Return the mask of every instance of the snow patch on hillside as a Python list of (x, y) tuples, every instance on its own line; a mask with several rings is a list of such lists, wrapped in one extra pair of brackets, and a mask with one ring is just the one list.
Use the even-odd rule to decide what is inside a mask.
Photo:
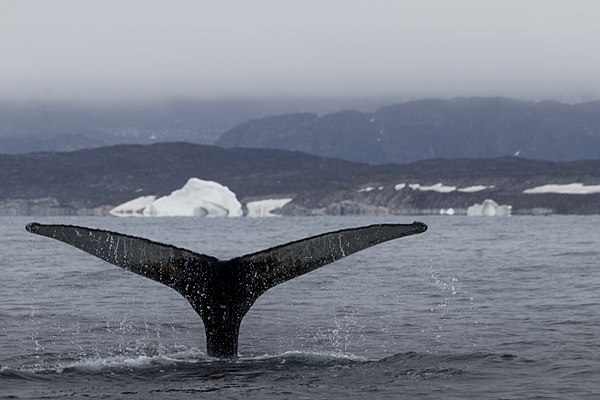
[(472, 186), (461, 188), (458, 189), (459, 192), (472, 193), (482, 191), (487, 189), (491, 189), (495, 187), (494, 185), (489, 186), (481, 185), (475, 185), (473, 186)]
[(585, 185), (581, 183), (573, 183), (569, 184), (549, 184), (529, 189), (524, 190), (523, 193), (528, 194), (544, 194), (548, 193), (565, 194), (589, 194), (600, 193), (600, 185)]
[(494, 188), (494, 185), (487, 186), (483, 185), (478, 185), (470, 186), (462, 188), (457, 188), (456, 186), (446, 185), (440, 182), (434, 185), (428, 186), (424, 186), (418, 183), (413, 183), (408, 185), (405, 183), (400, 183), (395, 185), (394, 187), (396, 191), (400, 191), (407, 187), (413, 190), (426, 191), (433, 191), (441, 193), (450, 193), (455, 191), (467, 193), (472, 193)]
[(421, 186), (420, 184), (416, 183), (414, 184), (410, 184), (409, 187), (414, 190), (425, 191), (435, 191), (441, 193), (447, 193), (451, 192), (456, 191), (457, 187), (455, 186), (446, 186), (441, 183), (438, 183), (434, 185), (428, 186)]
[(379, 186), (377, 187), (367, 187), (358, 189), (357, 192), (370, 192), (374, 190), (383, 190), (384, 188), (384, 186)]

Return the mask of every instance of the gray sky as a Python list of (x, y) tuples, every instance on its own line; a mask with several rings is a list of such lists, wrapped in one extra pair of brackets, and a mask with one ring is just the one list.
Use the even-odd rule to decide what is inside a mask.
[(103, 98), (137, 98), (181, 96), (202, 97), (332, 97), (391, 96), (403, 98), (497, 95), (531, 99), (550, 98), (571, 101), (600, 99), (600, 0), (582, 0), (237, 0), (198, 1), (194, 0), (0, 0), (0, 98), (36, 99)]

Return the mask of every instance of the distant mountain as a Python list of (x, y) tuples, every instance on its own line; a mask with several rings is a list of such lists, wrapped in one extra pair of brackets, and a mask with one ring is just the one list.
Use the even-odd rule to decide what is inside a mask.
[(145, 144), (163, 142), (184, 141), (211, 145), (223, 132), (248, 119), (300, 110), (322, 113), (343, 109), (343, 107), (357, 107), (361, 109), (374, 109), (386, 103), (382, 100), (313, 100), (309, 99), (249, 100), (204, 100), (180, 99), (167, 101), (137, 102), (0, 102), (0, 154), (16, 154), (40, 151), (66, 151), (120, 144)]
[[(216, 181), (229, 187), (243, 205), (252, 200), (293, 198), (280, 212), (288, 215), (357, 214), (439, 214), (441, 209), (454, 208), (457, 213), (465, 213), (468, 206), (489, 199), (512, 206), (516, 214), (549, 213), (600, 214), (600, 161), (583, 161), (564, 163), (528, 160), (512, 157), (493, 159), (443, 159), (425, 160), (403, 165), (370, 165), (282, 150), (258, 149), (230, 149), (186, 143), (162, 143), (150, 145), (122, 145), (70, 152), (51, 152), (16, 155), (0, 155), (0, 215), (106, 215), (111, 208), (138, 197), (152, 195), (162, 196), (182, 187), (192, 177)], [(581, 183), (599, 193), (581, 194), (526, 194), (525, 190), (549, 184), (566, 184)]]
[(528, 102), (499, 98), (459, 98), (451, 100), (425, 100), (408, 102), (384, 107), (373, 113), (350, 111), (339, 112), (319, 117), (315, 114), (289, 114), (252, 120), (241, 124), (224, 133), (215, 144), (225, 147), (264, 148), (293, 150), (317, 155), (373, 164), (402, 163), (435, 158), (491, 158), (517, 155), (524, 158), (557, 161), (568, 161), (586, 159), (600, 159), (600, 102), (591, 102), (572, 105), (553, 102)]
[(80, 149), (102, 147), (121, 142), (118, 138), (109, 135), (105, 135), (98, 137), (75, 134), (64, 134), (66, 135), (48, 136), (30, 136), (20, 137), (0, 138), (0, 148), (4, 154), (19, 154), (46, 151), (71, 151)]

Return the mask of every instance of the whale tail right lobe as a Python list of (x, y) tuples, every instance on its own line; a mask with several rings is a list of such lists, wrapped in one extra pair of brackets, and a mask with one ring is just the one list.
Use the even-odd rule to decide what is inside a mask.
[(204, 322), (206, 334), (208, 355), (216, 357), (233, 357), (237, 355), (239, 330), (242, 319), (258, 297), (272, 287), (379, 243), (424, 232), (428, 227), (422, 223), (416, 222), (412, 224), (390, 224), (374, 225), (331, 232), (292, 242), (226, 261), (173, 246), (114, 232), (70, 225), (45, 225), (34, 223), (26, 225), (27, 231), (62, 241), (127, 270), (164, 284), (174, 289), (187, 299)]
[(292, 242), (236, 258), (229, 261), (245, 272), (249, 283), (261, 294), (272, 287), (365, 249), (390, 240), (421, 233), (427, 230), (427, 225), (420, 222), (415, 222), (411, 224), (379, 224), (330, 232)]

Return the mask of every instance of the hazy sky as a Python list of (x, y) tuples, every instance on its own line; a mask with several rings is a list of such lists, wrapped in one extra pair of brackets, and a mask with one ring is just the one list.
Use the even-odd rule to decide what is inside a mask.
[(391, 96), (403, 98), (496, 95), (535, 99), (554, 98), (573, 101), (600, 98), (600, 1), (596, 0), (275, 0), (204, 1), (189, 0), (0, 0), (0, 98), (41, 99), (190, 96), (195, 97), (288, 97)]

